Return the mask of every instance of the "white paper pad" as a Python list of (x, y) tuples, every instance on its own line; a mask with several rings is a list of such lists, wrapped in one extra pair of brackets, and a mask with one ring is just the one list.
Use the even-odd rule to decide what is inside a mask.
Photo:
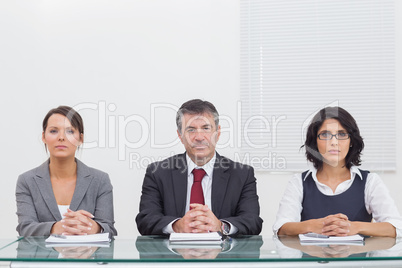
[(170, 243), (191, 244), (219, 244), (222, 242), (222, 238), (220, 234), (217, 232), (212, 232), (208, 233), (174, 233), (170, 234), (170, 238), (169, 239)]
[(46, 243), (51, 244), (85, 244), (102, 243), (106, 243), (110, 242), (109, 235), (109, 233), (98, 233), (100, 234), (82, 235), (76, 235), (56, 236), (50, 235), (45, 241)]
[(340, 237), (341, 236), (331, 236), (327, 238), (319, 237), (320, 235), (312, 233), (308, 233), (310, 234), (299, 234), (299, 237), (301, 244), (354, 244), (358, 245), (359, 244), (363, 245), (364, 243), (364, 237), (357, 234), (356, 235)]

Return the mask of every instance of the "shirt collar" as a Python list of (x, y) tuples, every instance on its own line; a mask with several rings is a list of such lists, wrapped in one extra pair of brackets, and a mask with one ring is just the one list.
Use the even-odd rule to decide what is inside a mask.
[(352, 166), (350, 170), (351, 172), (351, 176), (352, 178), (356, 176), (354, 175), (358, 175), (359, 176), (361, 180), (363, 180), (362, 176), (358, 167), (354, 166)]
[[(362, 176), (359, 169), (355, 166), (351, 166), (350, 171), (351, 175), (351, 179), (354, 179), (356, 174), (357, 175), (358, 175), (362, 181)], [(308, 171), (306, 175), (303, 179), (304, 182), (306, 178), (307, 178), (310, 173), (312, 173), (312, 176), (315, 181), (318, 181), (316, 176), (317, 170), (313, 167), (311, 167)]]
[(214, 155), (209, 162), (202, 166), (197, 166), (191, 159), (186, 152), (186, 157), (188, 169), (188, 175), (190, 175), (191, 174), (193, 169), (196, 168), (203, 168), (208, 176), (211, 177), (212, 177), (213, 169), (215, 164), (216, 158), (216, 153), (215, 151)]

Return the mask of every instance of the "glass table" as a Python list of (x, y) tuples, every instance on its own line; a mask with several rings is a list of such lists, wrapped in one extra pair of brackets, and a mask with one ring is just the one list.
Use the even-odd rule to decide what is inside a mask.
[(391, 238), (368, 237), (364, 243), (356, 244), (324, 245), (302, 245), (297, 237), (285, 236), (276, 237), (262, 236), (244, 236), (227, 239), (221, 244), (215, 245), (171, 245), (167, 237), (157, 236), (140, 236), (132, 239), (121, 237), (117, 237), (108, 245), (49, 246), (45, 242), (46, 237), (23, 237), (13, 240), (0, 240), (0, 267), (98, 267), (105, 264), (109, 267), (119, 267), (123, 266), (144, 267), (245, 267), (250, 265), (254, 267), (390, 267), (402, 267), (402, 241)]

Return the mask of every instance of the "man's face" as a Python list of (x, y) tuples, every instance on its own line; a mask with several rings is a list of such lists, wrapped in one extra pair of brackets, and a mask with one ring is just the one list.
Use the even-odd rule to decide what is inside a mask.
[(202, 166), (208, 162), (214, 155), (216, 144), (219, 139), (220, 133), (220, 126), (216, 127), (213, 115), (209, 113), (202, 114), (184, 114), (182, 118), (182, 125), (181, 134), (178, 132), (179, 137), (182, 143), (185, 147), (187, 153), (194, 163), (200, 166)]

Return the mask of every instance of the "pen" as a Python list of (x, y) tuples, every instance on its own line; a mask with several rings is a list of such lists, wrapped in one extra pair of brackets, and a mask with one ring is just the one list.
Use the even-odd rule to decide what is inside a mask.
[(319, 238), (329, 238), (329, 236), (315, 233), (305, 233), (307, 234), (303, 234), (308, 237)]
[(51, 236), (59, 238), (66, 239), (67, 237), (63, 235), (57, 234), (51, 234)]

